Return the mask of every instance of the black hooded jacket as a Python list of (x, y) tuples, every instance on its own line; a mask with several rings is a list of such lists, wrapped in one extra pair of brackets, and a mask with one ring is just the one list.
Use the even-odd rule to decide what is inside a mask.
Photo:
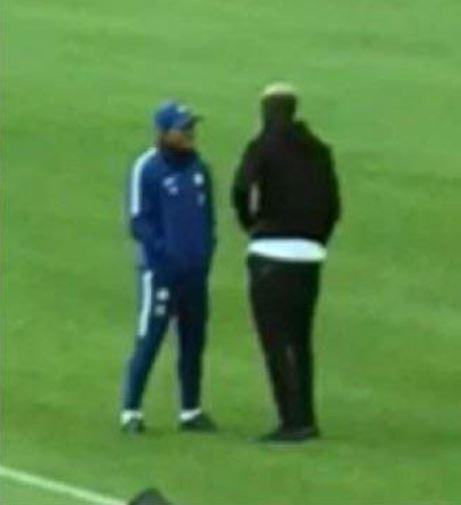
[(308, 130), (304, 122), (284, 121), (277, 124), (267, 124), (261, 133), (248, 144), (236, 172), (232, 193), (232, 200), (242, 227), (254, 238), (304, 238), (317, 241), (323, 244), (327, 243), (340, 216), (340, 201), (338, 184), (331, 149)]

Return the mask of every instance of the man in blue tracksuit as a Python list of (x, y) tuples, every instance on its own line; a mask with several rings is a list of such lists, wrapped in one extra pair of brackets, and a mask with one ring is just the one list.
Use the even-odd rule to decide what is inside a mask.
[(149, 149), (136, 160), (131, 173), (129, 185), (129, 209), (131, 233), (136, 243), (138, 256), (140, 299), (138, 323), (133, 354), (128, 363), (124, 387), (121, 425), (124, 431), (137, 434), (145, 430), (141, 405), (148, 375), (156, 358), (171, 319), (176, 319), (179, 342), (178, 370), (181, 399), (180, 427), (185, 430), (208, 431), (216, 429), (214, 423), (201, 409), (201, 391), (202, 359), (205, 345), (208, 305), (208, 280), (215, 239), (211, 181), (207, 168), (194, 148), (195, 127), (198, 119), (189, 108), (175, 102), (165, 102), (154, 115), (154, 125), (158, 133), (155, 147)]

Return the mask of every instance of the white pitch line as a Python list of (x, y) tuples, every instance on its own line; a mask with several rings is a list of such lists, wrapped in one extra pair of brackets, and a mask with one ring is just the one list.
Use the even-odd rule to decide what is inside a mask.
[(49, 479), (10, 468), (0, 465), (0, 477), (12, 481), (31, 487), (33, 487), (74, 498), (95, 505), (123, 505), (126, 503), (115, 498), (107, 496), (79, 487), (70, 485), (66, 483)]

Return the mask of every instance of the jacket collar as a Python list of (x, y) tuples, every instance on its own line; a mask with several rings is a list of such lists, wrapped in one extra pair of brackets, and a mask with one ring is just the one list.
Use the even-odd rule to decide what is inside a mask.
[(178, 170), (183, 169), (190, 165), (191, 163), (195, 162), (197, 158), (197, 154), (195, 150), (179, 150), (173, 149), (165, 146), (159, 145), (159, 151), (161, 155), (165, 161), (172, 169), (176, 169)]

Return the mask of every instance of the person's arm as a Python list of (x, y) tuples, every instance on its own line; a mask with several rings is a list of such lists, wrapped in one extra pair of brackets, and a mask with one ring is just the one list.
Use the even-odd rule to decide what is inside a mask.
[(342, 211), (339, 183), (335, 167), (335, 162), (334, 157), (330, 149), (327, 152), (326, 166), (328, 177), (328, 184), (329, 206), (330, 211), (329, 214), (329, 224), (328, 239), (329, 239), (337, 222), (340, 220)]
[(141, 244), (144, 249), (147, 261), (149, 267), (153, 267), (156, 262), (158, 252), (157, 247), (158, 239), (152, 217), (154, 209), (155, 199), (155, 192), (154, 181), (149, 176), (146, 163), (138, 162), (132, 170), (129, 183), (129, 206), (130, 230), (132, 237)]
[(255, 214), (254, 209), (252, 209), (252, 196), (255, 189), (262, 162), (261, 150), (256, 140), (247, 146), (239, 164), (234, 177), (234, 181), (232, 189), (232, 203), (236, 213), (239, 222), (244, 230), (249, 231), (254, 224)]

